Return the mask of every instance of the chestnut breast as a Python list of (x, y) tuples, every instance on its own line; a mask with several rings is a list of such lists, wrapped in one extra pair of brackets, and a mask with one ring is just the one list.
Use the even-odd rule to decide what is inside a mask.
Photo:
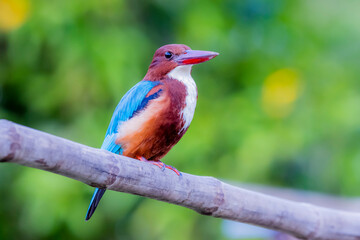
[(185, 122), (182, 116), (182, 112), (186, 105), (187, 88), (183, 83), (177, 80), (169, 78), (161, 80), (162, 84), (156, 87), (155, 91), (162, 89), (162, 93), (158, 98), (151, 100), (145, 108), (128, 121), (121, 124), (118, 130), (117, 144), (121, 145), (123, 151), (123, 155), (134, 158), (141, 156), (149, 160), (160, 160), (180, 139), (186, 131), (188, 127), (184, 128)]

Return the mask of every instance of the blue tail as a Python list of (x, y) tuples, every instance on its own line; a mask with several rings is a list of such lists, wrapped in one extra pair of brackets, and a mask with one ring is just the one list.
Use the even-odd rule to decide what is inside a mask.
[(102, 197), (106, 190), (104, 189), (102, 189), (96, 188), (90, 203), (86, 216), (85, 220), (88, 221), (91, 217), (95, 211)]

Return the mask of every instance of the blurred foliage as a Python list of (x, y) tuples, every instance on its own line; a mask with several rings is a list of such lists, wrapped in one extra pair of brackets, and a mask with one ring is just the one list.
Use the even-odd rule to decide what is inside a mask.
[[(180, 142), (163, 160), (183, 171), (200, 175), (209, 175), (224, 179), (315, 190), (335, 194), (351, 196), (360, 194), (360, 116), (360, 27), (360, 2), (355, 0), (343, 1), (280, 1), (250, 0), (198, 1), (92, 0), (84, 1), (0, 0), (0, 117), (31, 127), (95, 147), (100, 146), (113, 111), (123, 94), (145, 75), (153, 53), (160, 46), (169, 43), (184, 43), (195, 49), (216, 51), (222, 53), (215, 60), (194, 67), (192, 74), (198, 85), (199, 98), (194, 120), (188, 132)], [(224, 239), (218, 219), (202, 216), (188, 209), (121, 193), (107, 192), (92, 220), (85, 223), (84, 218), (93, 189), (81, 183), (38, 170), (5, 164), (0, 165), (0, 239)]]

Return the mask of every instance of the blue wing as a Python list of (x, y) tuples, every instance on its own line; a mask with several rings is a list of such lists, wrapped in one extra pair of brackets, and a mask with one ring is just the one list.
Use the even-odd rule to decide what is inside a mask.
[(105, 138), (101, 148), (112, 152), (117, 154), (121, 153), (121, 146), (115, 144), (117, 130), (122, 123), (130, 119), (138, 112), (145, 108), (149, 101), (156, 98), (160, 95), (161, 89), (157, 92), (147, 97), (146, 96), (152, 88), (162, 83), (159, 82), (149, 81), (141, 81), (129, 90), (120, 101), (114, 112), (105, 136)]
[[(156, 92), (150, 96), (146, 97), (150, 90), (161, 83), (159, 82), (145, 81), (141, 81), (128, 91), (120, 101), (114, 112), (105, 136), (105, 138), (101, 148), (117, 154), (122, 154), (122, 150), (120, 145), (115, 144), (116, 138), (116, 134), (119, 127), (122, 123), (130, 119), (138, 112), (145, 108), (150, 100), (157, 98), (160, 94), (162, 90), (161, 89)], [(85, 219), (89, 220), (93, 214), (99, 202), (106, 190), (102, 189), (96, 188), (90, 203)]]

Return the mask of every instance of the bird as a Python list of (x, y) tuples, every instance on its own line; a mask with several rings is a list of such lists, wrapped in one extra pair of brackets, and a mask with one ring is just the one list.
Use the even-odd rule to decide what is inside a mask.
[[(105, 135), (101, 148), (111, 152), (115, 154), (119, 154), (158, 166), (163, 170), (166, 168), (171, 170), (181, 177), (181, 172), (169, 165), (164, 164), (161, 160), (182, 137), (188, 129), (193, 118), (198, 96), (197, 87), (191, 75), (192, 66), (209, 60), (219, 55), (217, 52), (194, 50), (183, 44), (168, 44), (157, 49), (154, 54), (152, 61), (144, 78), (129, 90), (122, 98), (116, 107)], [(96, 188), (90, 203), (85, 219), (87, 222), (93, 214), (106, 190), (101, 188)]]

